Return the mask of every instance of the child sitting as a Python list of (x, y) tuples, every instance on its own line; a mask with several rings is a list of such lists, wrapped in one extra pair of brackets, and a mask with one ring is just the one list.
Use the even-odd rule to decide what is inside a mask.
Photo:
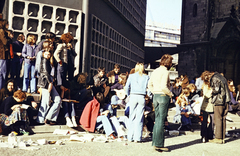
[(173, 119), (175, 123), (181, 123), (181, 125), (178, 129), (178, 130), (182, 129), (183, 130), (188, 130), (193, 131), (193, 129), (191, 127), (192, 124), (189, 115), (194, 113), (190, 105), (187, 104), (189, 104), (187, 96), (188, 97), (190, 94), (190, 92), (188, 88), (185, 88), (181, 94), (178, 98), (176, 102), (176, 114)]

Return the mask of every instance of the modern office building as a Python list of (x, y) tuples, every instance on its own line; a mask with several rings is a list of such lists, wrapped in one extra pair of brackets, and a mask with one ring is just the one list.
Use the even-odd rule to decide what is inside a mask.
[(95, 74), (98, 67), (102, 66), (106, 67), (106, 71), (111, 71), (116, 63), (120, 64), (122, 72), (128, 71), (135, 66), (136, 62), (144, 62), (144, 43), (145, 29), (146, 7), (146, 0), (66, 0), (6, 0), (3, 11), (3, 18), (8, 19), (10, 25), (10, 29), (14, 31), (15, 37), (20, 33), (22, 33), (26, 36), (29, 34), (35, 34), (40, 42), (42, 36), (44, 36), (46, 32), (55, 32), (58, 38), (64, 33), (71, 32), (74, 37), (74, 46), (77, 56), (75, 59), (76, 74), (80, 72), (85, 72), (89, 73), (89, 77)]
[(169, 54), (173, 54), (173, 66), (170, 71), (170, 79), (173, 80), (178, 76), (177, 65), (178, 67), (178, 55), (176, 47), (180, 44), (180, 31), (181, 33), (180, 27), (179, 27), (172, 25), (165, 24), (153, 22), (151, 21), (147, 21), (146, 25), (145, 40), (145, 64), (147, 64), (147, 69), (145, 69), (149, 72), (149, 76), (153, 70), (159, 66), (160, 59), (163, 55), (167, 53)]
[(180, 27), (179, 27), (172, 25), (165, 24), (152, 22), (150, 21), (149, 23), (148, 20), (146, 24), (145, 41), (145, 47), (176, 47), (179, 43), (180, 45), (180, 31), (181, 33)]

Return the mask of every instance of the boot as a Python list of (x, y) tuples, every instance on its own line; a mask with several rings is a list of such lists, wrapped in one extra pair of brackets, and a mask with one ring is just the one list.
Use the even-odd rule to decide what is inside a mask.
[(73, 127), (77, 127), (77, 125), (75, 115), (74, 117), (73, 115), (72, 120)]
[(73, 124), (70, 118), (68, 117), (66, 117), (66, 125), (69, 127), (73, 127)]

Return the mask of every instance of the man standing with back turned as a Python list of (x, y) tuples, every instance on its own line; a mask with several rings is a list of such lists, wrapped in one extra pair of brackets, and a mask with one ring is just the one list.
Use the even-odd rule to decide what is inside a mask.
[(168, 148), (164, 147), (164, 123), (166, 116), (167, 118), (168, 111), (168, 107), (170, 100), (170, 99), (173, 95), (173, 93), (169, 90), (170, 86), (169, 70), (172, 65), (172, 61), (173, 59), (171, 55), (167, 54), (166, 54), (162, 56), (160, 63), (160, 67), (154, 70), (152, 74), (148, 83), (148, 87), (150, 91), (154, 94), (153, 99), (153, 103), (155, 111), (155, 124), (153, 129), (153, 133), (152, 144), (154, 146), (155, 150), (160, 152), (165, 151), (163, 152), (168, 152), (169, 150)]
[(215, 130), (215, 139), (211, 140), (208, 141), (214, 143), (223, 144), (224, 142), (225, 135), (226, 129), (226, 118), (228, 110), (228, 102), (232, 101), (231, 100), (231, 98), (228, 86), (227, 81), (222, 75), (217, 72), (213, 72), (209, 74), (210, 87), (212, 88), (212, 104), (214, 104), (214, 121), (216, 129)]

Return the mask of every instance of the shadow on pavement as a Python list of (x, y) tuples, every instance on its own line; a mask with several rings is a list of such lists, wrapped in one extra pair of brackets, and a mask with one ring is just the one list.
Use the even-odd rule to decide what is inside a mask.
[(201, 143), (201, 140), (199, 139), (198, 139), (188, 142), (180, 144), (178, 144), (166, 147), (169, 148), (172, 152), (172, 150), (181, 149), (179, 148), (189, 147), (189, 146)]

